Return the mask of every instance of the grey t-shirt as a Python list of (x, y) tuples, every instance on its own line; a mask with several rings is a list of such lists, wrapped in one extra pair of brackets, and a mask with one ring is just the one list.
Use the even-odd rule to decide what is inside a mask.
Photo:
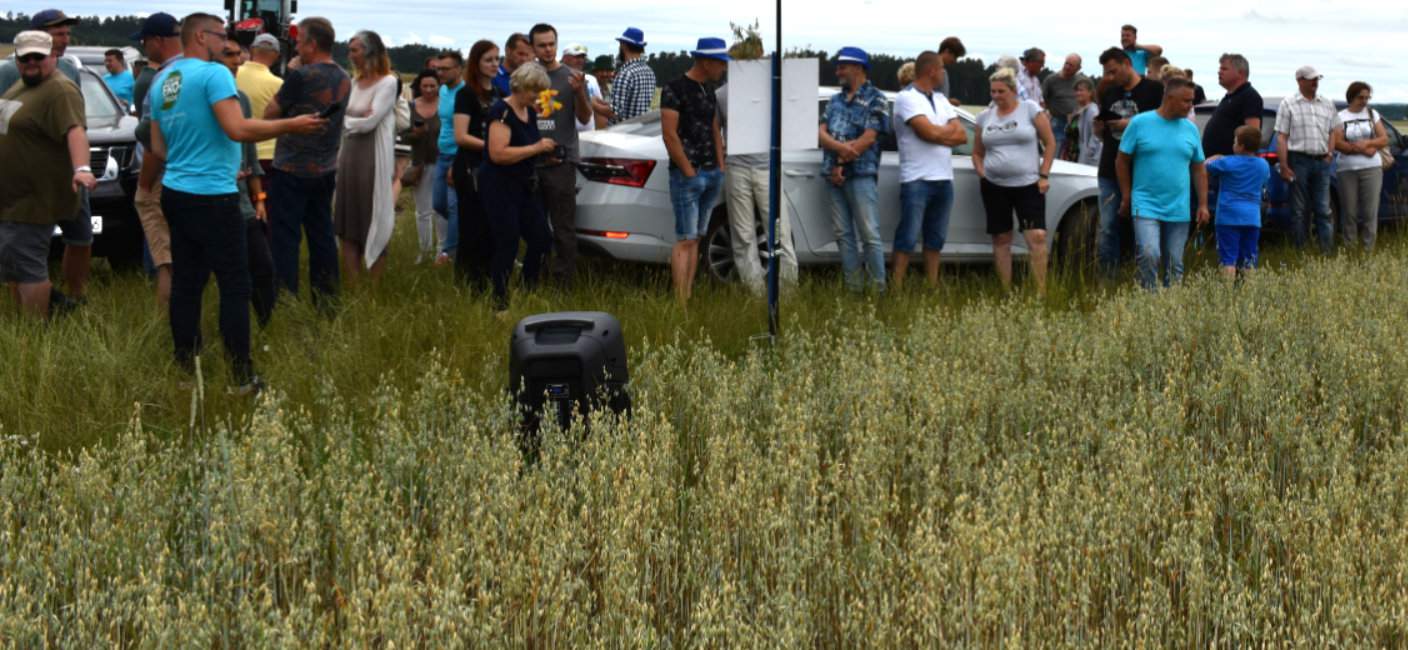
[(541, 136), (551, 138), (566, 149), (567, 154), (566, 161), (575, 162), (579, 161), (579, 154), (577, 124), (575, 116), (575, 94), (571, 86), (572, 69), (565, 65), (560, 65), (554, 70), (547, 73), (550, 80), (550, 88), (558, 92), (554, 99), (561, 104), (561, 108), (554, 108), (548, 117), (542, 117), (544, 107), (538, 106), (538, 128)]
[(986, 179), (993, 184), (1005, 187), (1022, 187), (1034, 184), (1038, 181), (1040, 169), (1037, 132), (1034, 125), (1034, 118), (1043, 111), (1036, 103), (1024, 99), (1010, 114), (999, 116), (996, 105), (991, 105), (977, 117), (977, 126), (980, 131), (985, 152), (983, 165)]
[[(769, 153), (737, 154), (726, 153), (726, 167), (732, 167), (737, 166), (752, 169), (766, 169), (769, 164)], [(716, 92), (718, 111), (721, 127), (727, 133), (727, 101), (728, 85), (724, 84)]]
[(1059, 74), (1051, 74), (1042, 82), (1042, 95), (1048, 109), (1053, 116), (1068, 117), (1074, 113), (1078, 108), (1074, 92), (1076, 82), (1084, 78), (1084, 75), (1078, 73), (1069, 79), (1065, 79)]

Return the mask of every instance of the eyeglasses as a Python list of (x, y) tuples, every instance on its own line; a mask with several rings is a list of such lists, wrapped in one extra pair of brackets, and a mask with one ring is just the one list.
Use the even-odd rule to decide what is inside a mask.
[(34, 53), (21, 56), (16, 59), (21, 63), (33, 63), (41, 61), (47, 57), (45, 54)]
[(222, 40), (229, 40), (227, 33), (222, 31), (206, 30), (200, 30), (204, 33), (208, 35), (214, 36)]

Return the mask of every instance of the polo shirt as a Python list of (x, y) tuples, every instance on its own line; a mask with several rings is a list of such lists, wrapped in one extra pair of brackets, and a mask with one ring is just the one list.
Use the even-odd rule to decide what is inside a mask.
[(1205, 155), (1232, 155), (1236, 129), (1245, 124), (1245, 119), (1253, 117), (1262, 118), (1264, 107), (1262, 96), (1248, 83), (1244, 83), (1224, 96), (1210, 118), (1205, 127), (1202, 142)]
[[(247, 61), (240, 66), (236, 79), (237, 89), (248, 97), (252, 114), (255, 119), (261, 119), (270, 102), (277, 94), (285, 81), (272, 73), (266, 65), (253, 61)], [(269, 139), (256, 143), (256, 151), (259, 160), (273, 160), (276, 146), (276, 139)]]

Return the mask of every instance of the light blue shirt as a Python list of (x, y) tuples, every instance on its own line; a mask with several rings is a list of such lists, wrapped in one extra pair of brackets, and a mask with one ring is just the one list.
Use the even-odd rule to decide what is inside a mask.
[(1144, 75), (1146, 72), (1149, 54), (1148, 50), (1142, 48), (1124, 49), (1125, 54), (1130, 58), (1134, 71), (1140, 75)]
[(1191, 164), (1202, 162), (1204, 158), (1199, 132), (1193, 122), (1185, 118), (1164, 119), (1157, 111), (1147, 111), (1132, 118), (1120, 142), (1119, 151), (1132, 157), (1133, 176), (1131, 194), (1132, 216), (1171, 222), (1190, 222)]
[(102, 79), (117, 97), (130, 105), (133, 101), (134, 78), (130, 70), (124, 70), (116, 74), (105, 74)]
[(464, 82), (462, 81), (454, 87), (440, 86), (439, 93), (438, 110), (441, 127), (437, 145), (440, 156), (454, 156), (458, 150), (454, 137), (454, 128), (453, 124), (454, 106), (456, 95), (460, 89), (464, 87)]
[(164, 187), (191, 194), (212, 196), (238, 193), (236, 179), (241, 159), (240, 146), (228, 137), (216, 119), (212, 106), (221, 101), (237, 99), (237, 91), (233, 75), (221, 64), (185, 58), (170, 65), (154, 80), (147, 101), (154, 122), (159, 126), (166, 148), (166, 169), (163, 182)]

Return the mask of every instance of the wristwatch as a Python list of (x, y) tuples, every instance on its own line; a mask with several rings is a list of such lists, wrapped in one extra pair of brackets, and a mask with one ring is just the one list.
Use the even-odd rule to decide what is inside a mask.
[(91, 166), (85, 165), (74, 168), (74, 173), (87, 173), (91, 174), (92, 170)]

